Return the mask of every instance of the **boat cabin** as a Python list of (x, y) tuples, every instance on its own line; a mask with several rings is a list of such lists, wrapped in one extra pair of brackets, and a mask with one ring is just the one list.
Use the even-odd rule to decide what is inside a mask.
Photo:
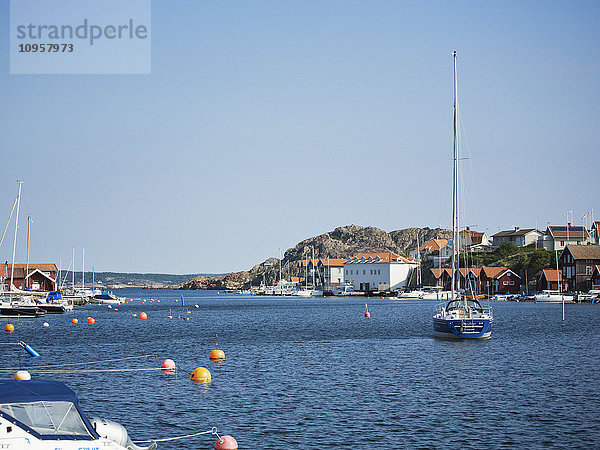
[(19, 439), (26, 439), (30, 435), (42, 441), (71, 441), (75, 440), (90, 441), (100, 439), (98, 435), (87, 418), (80, 409), (77, 396), (72, 390), (62, 383), (53, 381), (39, 380), (22, 381), (2, 380), (0, 384), (0, 421), (4, 426), (0, 426), (0, 441), (14, 438), (13, 442), (18, 445)]

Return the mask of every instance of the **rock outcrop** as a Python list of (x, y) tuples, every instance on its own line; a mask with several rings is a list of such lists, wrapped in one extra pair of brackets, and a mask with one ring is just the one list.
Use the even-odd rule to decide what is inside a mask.
[(211, 277), (200, 276), (180, 285), (180, 289), (193, 290), (201, 289), (202, 290), (235, 290), (242, 289), (246, 284), (248, 286), (253, 276), (248, 272), (242, 271), (244, 272), (234, 272), (227, 275)]
[[(283, 273), (290, 276), (300, 276), (298, 261), (312, 258), (314, 248), (314, 258), (347, 258), (359, 253), (378, 252), (393, 252), (407, 256), (409, 252), (417, 247), (417, 232), (420, 244), (434, 238), (445, 239), (451, 239), (451, 231), (439, 228), (409, 228), (388, 233), (375, 227), (367, 227), (356, 225), (350, 225), (337, 228), (333, 231), (303, 240), (293, 248), (287, 250), (284, 255), (281, 268)], [(236, 272), (224, 276), (210, 277), (200, 276), (182, 284), (180, 289), (202, 289), (231, 290), (246, 289), (253, 285), (272, 284), (278, 279), (281, 261), (277, 258), (270, 258), (262, 263), (256, 265), (248, 272)]]

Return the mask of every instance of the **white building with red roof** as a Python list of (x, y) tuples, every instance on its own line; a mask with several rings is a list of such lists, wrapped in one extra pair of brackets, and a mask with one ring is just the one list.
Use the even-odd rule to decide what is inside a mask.
[(381, 252), (379, 253), (361, 253), (348, 259), (344, 265), (344, 279), (346, 283), (351, 283), (357, 291), (395, 291), (406, 287), (411, 274), (418, 267), (418, 263), (412, 259), (407, 258), (393, 252)]

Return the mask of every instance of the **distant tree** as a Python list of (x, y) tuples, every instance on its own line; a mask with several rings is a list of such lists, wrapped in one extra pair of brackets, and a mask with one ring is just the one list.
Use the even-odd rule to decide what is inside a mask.
[(494, 252), (496, 257), (499, 259), (505, 258), (515, 254), (519, 253), (519, 247), (515, 244), (511, 242), (505, 242), (500, 245)]

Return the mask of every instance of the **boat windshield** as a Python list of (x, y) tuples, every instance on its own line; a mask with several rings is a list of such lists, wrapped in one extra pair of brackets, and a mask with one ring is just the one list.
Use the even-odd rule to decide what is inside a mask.
[[(465, 306), (465, 300), (455, 299), (457, 300), (451, 300), (446, 307), (446, 310), (449, 311), (457, 309), (463, 309)], [(477, 311), (483, 311), (483, 307), (481, 305), (477, 300), (473, 299), (467, 299), (466, 302), (467, 309)]]
[(28, 427), (42, 435), (52, 435), (54, 436), (65, 435), (91, 436), (78, 410), (72, 402), (64, 401), (39, 401), (41, 402), (19, 403), (12, 403), (0, 404), (0, 411), (13, 417)]

